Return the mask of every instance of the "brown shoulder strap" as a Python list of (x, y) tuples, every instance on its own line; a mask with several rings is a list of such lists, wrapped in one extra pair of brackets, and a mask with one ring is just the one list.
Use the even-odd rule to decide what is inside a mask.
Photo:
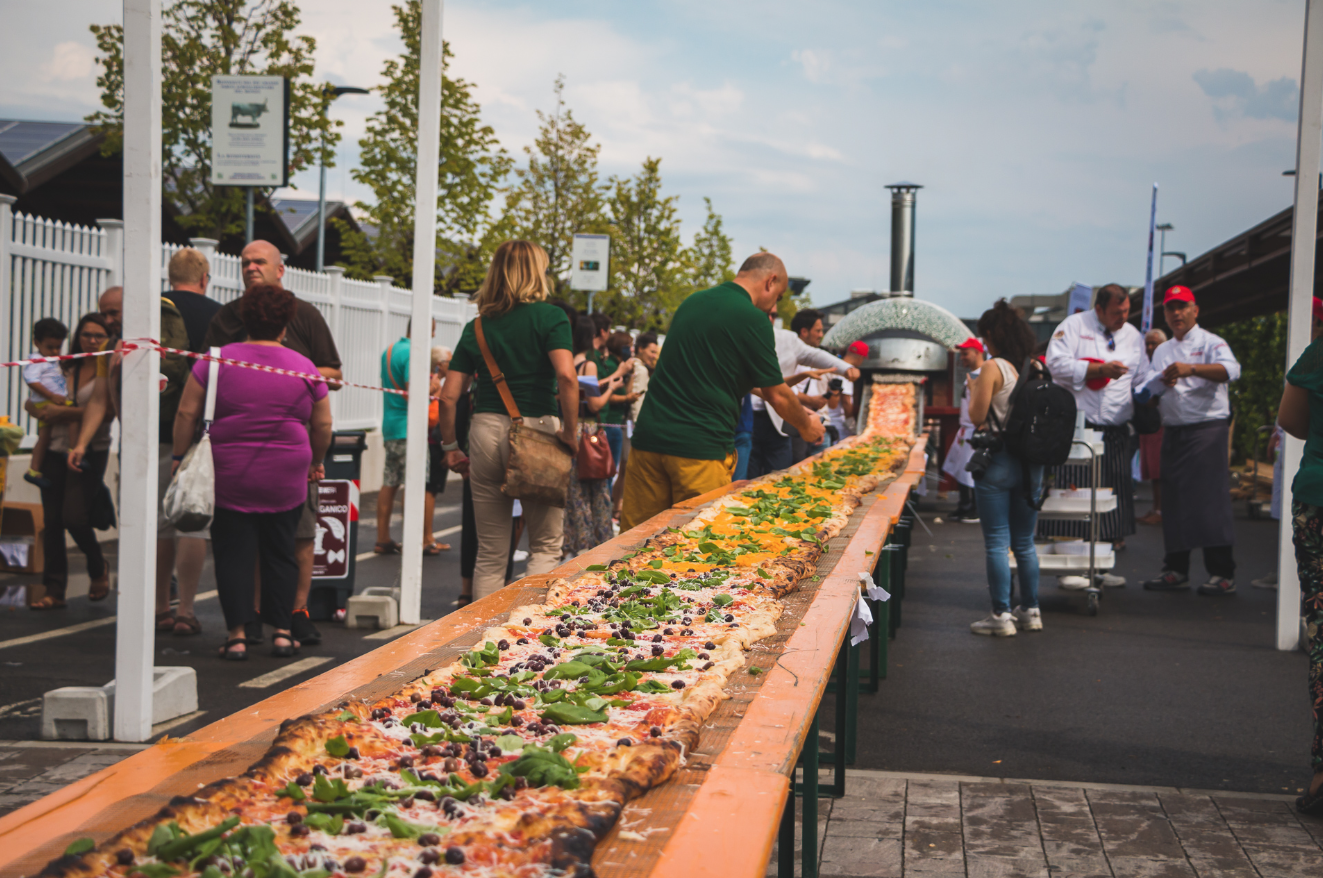
[(392, 368), (393, 358), (393, 349), (396, 343), (392, 343), (388, 349), (386, 358), (387, 372), (387, 376), (395, 390), (401, 389), (394, 377)]
[(522, 418), (511, 393), (507, 385), (505, 377), (498, 367), (486, 342), (481, 316), (475, 318), (474, 325), (477, 343), (482, 354), (490, 376), (498, 391), (512, 421), (517, 424), (522, 422)]

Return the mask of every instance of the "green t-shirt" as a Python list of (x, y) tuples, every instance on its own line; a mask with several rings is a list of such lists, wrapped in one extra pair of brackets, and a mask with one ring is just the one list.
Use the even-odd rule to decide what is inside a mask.
[[(407, 389), (409, 376), (410, 340), (403, 337), (383, 352), (381, 360), (381, 386), (387, 389)], [(407, 417), (408, 399), (402, 395), (391, 393), (385, 393), (383, 401), (383, 420), (382, 429), (383, 439), (387, 441), (407, 438)]]
[(1293, 499), (1315, 506), (1323, 506), (1323, 336), (1312, 342), (1285, 377), (1287, 382), (1309, 392), (1310, 420), (1309, 431), (1300, 465), (1292, 484)]
[[(597, 373), (599, 381), (604, 381), (612, 375), (621, 365), (620, 361), (607, 351), (593, 351), (590, 356), (597, 367)], [(624, 403), (609, 403), (599, 411), (598, 421), (603, 424), (620, 425), (625, 423), (629, 409), (629, 405)], [(615, 394), (625, 392), (623, 386), (619, 386), (611, 392)]]
[[(483, 318), (484, 335), (492, 355), (504, 377), (522, 417), (559, 416), (556, 376), (547, 353), (553, 350), (572, 350), (571, 328), (565, 310), (544, 302), (518, 304), (503, 316)], [(450, 363), (449, 369), (474, 376), (477, 385), (474, 413), (507, 413), (498, 391), (492, 382), (476, 340), (473, 321), (464, 327)]]
[(631, 445), (647, 451), (699, 460), (722, 460), (734, 449), (733, 436), (742, 398), (753, 388), (770, 387), (784, 383), (776, 354), (773, 329), (767, 315), (754, 305), (748, 292), (731, 281), (693, 294), (684, 300), (674, 315), (655, 372), (651, 376)]

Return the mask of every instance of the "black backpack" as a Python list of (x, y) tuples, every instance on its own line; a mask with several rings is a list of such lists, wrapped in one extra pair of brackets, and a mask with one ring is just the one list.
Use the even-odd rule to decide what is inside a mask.
[[(1024, 463), (1032, 465), (1058, 466), (1065, 463), (1069, 455), (1074, 435), (1077, 408), (1073, 395), (1066, 389), (1054, 383), (1046, 369), (1031, 358), (1026, 358), (1009, 402), (1007, 422), (1003, 434), (1006, 448)], [(1039, 374), (1034, 376), (1032, 366), (1039, 366)]]

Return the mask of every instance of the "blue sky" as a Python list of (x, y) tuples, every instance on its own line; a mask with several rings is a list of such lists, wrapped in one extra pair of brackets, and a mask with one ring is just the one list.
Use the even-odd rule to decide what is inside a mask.
[[(446, 4), (446, 35), (456, 56), (454, 71), (474, 83), (487, 120), (515, 155), (536, 135), (536, 109), (551, 109), (554, 76), (566, 74), (568, 104), (601, 142), (603, 174), (632, 174), (646, 156), (660, 156), (667, 192), (678, 195), (688, 237), (702, 221), (702, 197), (710, 196), (734, 237), (737, 259), (763, 245), (783, 255), (792, 274), (807, 276), (817, 303), (839, 301), (855, 288), (883, 289), (889, 277), (889, 198), (885, 183), (918, 181), (916, 294), (973, 317), (997, 296), (1062, 291), (1073, 281), (1143, 283), (1149, 187), (1160, 182), (1159, 220), (1175, 224), (1166, 246), (1195, 256), (1290, 204), (1292, 186), (1280, 171), (1293, 166), (1304, 0), (1164, 2), (815, 2), (539, 2), (452, 0)], [(97, 106), (90, 23), (119, 20), (117, 0), (0, 1), (0, 117), (76, 120)], [(398, 51), (388, 0), (304, 0), (304, 31), (318, 38), (319, 74), (339, 84), (375, 86), (383, 59)], [(347, 124), (341, 166), (331, 172), (331, 195), (364, 196), (344, 172), (375, 97), (345, 97), (334, 110)], [(294, 182), (315, 197), (315, 173)]]

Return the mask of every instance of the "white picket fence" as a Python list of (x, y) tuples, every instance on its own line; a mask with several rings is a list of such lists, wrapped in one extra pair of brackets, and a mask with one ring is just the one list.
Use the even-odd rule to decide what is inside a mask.
[[(42, 317), (56, 317), (73, 329), (81, 315), (97, 309), (97, 298), (104, 289), (122, 282), (123, 223), (116, 220), (101, 220), (94, 229), (12, 212), (13, 196), (0, 195), (0, 362), (16, 361), (31, 354), (31, 325)], [(382, 276), (369, 283), (345, 278), (343, 269), (332, 267), (321, 273), (289, 268), (284, 275), (283, 286), (321, 310), (336, 340), (346, 381), (380, 385), (380, 356), (390, 343), (404, 336), (411, 312), (411, 291), (392, 286), (392, 278)], [(381, 427), (382, 393), (347, 387), (331, 396), (336, 429), (359, 429)], [(243, 288), (239, 256), (216, 253), (216, 240), (198, 238), (190, 240), (212, 263), (209, 296), (225, 303), (239, 296)], [(432, 343), (454, 348), (464, 325), (477, 314), (468, 300), (432, 297), (437, 332)], [(22, 408), (28, 394), (19, 368), (8, 368), (0, 378), (0, 413), (34, 430)], [(163, 246), (162, 283), (166, 290), (165, 265), (179, 247), (167, 244)]]

